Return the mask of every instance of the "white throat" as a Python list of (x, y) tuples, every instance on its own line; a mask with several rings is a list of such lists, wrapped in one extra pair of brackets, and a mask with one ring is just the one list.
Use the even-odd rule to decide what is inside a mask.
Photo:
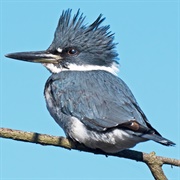
[(60, 68), (51, 63), (43, 63), (43, 64), (50, 72), (54, 73), (58, 73), (62, 71), (87, 71), (98, 70), (102, 70), (107, 71), (115, 75), (117, 75), (118, 71), (119, 71), (118, 64), (114, 62), (110, 67), (105, 66), (91, 65), (82, 65), (70, 64), (69, 63), (68, 68), (66, 68), (60, 67)]

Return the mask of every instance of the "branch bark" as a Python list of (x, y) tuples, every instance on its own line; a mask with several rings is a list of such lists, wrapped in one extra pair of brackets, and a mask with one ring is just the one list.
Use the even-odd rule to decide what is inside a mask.
[(82, 144), (75, 142), (70, 139), (63, 137), (54, 136), (32, 132), (28, 132), (17, 130), (10, 129), (6, 128), (0, 128), (0, 137), (5, 138), (21, 141), (33, 143), (44, 145), (49, 145), (56, 146), (71, 150), (72, 149), (91, 153), (104, 155), (107, 156), (113, 156), (121, 158), (125, 158), (145, 163), (149, 168), (153, 176), (156, 180), (167, 180), (167, 178), (164, 173), (162, 169), (162, 165), (167, 164), (172, 166), (176, 166), (180, 167), (180, 160), (164, 157), (158, 156), (153, 152), (148, 154), (148, 153), (141, 152), (133, 150), (125, 150), (118, 153), (113, 154), (109, 154), (97, 149), (96, 150), (92, 149), (86, 147)]

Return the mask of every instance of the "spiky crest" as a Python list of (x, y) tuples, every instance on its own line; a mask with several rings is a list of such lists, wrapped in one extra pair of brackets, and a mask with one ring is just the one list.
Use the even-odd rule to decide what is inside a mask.
[(102, 58), (105, 58), (111, 60), (116, 60), (117, 54), (114, 49), (116, 45), (117, 44), (113, 43), (114, 38), (114, 34), (113, 34), (109, 31), (110, 26), (100, 26), (105, 19), (106, 18), (102, 18), (102, 14), (100, 14), (96, 20), (91, 24), (90, 25), (84, 24), (85, 16), (84, 17), (82, 12), (80, 15), (80, 11), (79, 9), (75, 15), (74, 15), (72, 19), (71, 20), (71, 16), (72, 10), (70, 9), (67, 10), (62, 12), (62, 14), (60, 17), (57, 28), (54, 35), (54, 39), (53, 42), (49, 48), (49, 50), (53, 50), (58, 47), (63, 48), (61, 49), (68, 47), (76, 47), (83, 51), (87, 51), (91, 53), (97, 54), (101, 54)]

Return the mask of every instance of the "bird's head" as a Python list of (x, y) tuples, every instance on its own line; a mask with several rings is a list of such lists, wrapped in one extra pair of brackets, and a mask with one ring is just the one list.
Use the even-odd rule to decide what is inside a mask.
[(71, 18), (71, 11), (73, 11), (69, 9), (62, 12), (54, 35), (54, 39), (52, 43), (48, 49), (44, 51), (26, 52), (11, 53), (6, 55), (6, 57), (31, 62), (36, 62), (41, 63), (48, 69), (53, 73), (58, 73), (64, 70), (74, 70), (78, 71), (95, 70), (106, 70), (114, 73), (117, 69), (118, 64), (116, 60), (118, 55), (115, 50), (116, 44), (113, 42), (114, 38), (113, 34), (109, 30), (109, 26), (100, 26), (104, 19), (101, 14), (99, 16), (92, 24), (88, 25), (84, 24), (85, 17), (82, 15), (78, 9), (77, 13)]

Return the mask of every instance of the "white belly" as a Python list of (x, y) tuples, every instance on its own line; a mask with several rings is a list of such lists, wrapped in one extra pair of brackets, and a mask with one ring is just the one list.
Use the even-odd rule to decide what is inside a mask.
[(97, 148), (102, 150), (105, 152), (110, 153), (114, 153), (122, 151), (122, 150), (130, 148), (135, 146), (137, 143), (145, 141), (145, 139), (143, 138), (132, 135), (120, 129), (115, 129), (111, 131), (105, 132), (100, 132), (89, 130), (86, 128), (84, 124), (80, 122), (77, 118), (74, 117), (71, 119), (72, 121), (70, 129), (69, 127), (66, 133), (73, 139), (93, 149), (97, 149)]

